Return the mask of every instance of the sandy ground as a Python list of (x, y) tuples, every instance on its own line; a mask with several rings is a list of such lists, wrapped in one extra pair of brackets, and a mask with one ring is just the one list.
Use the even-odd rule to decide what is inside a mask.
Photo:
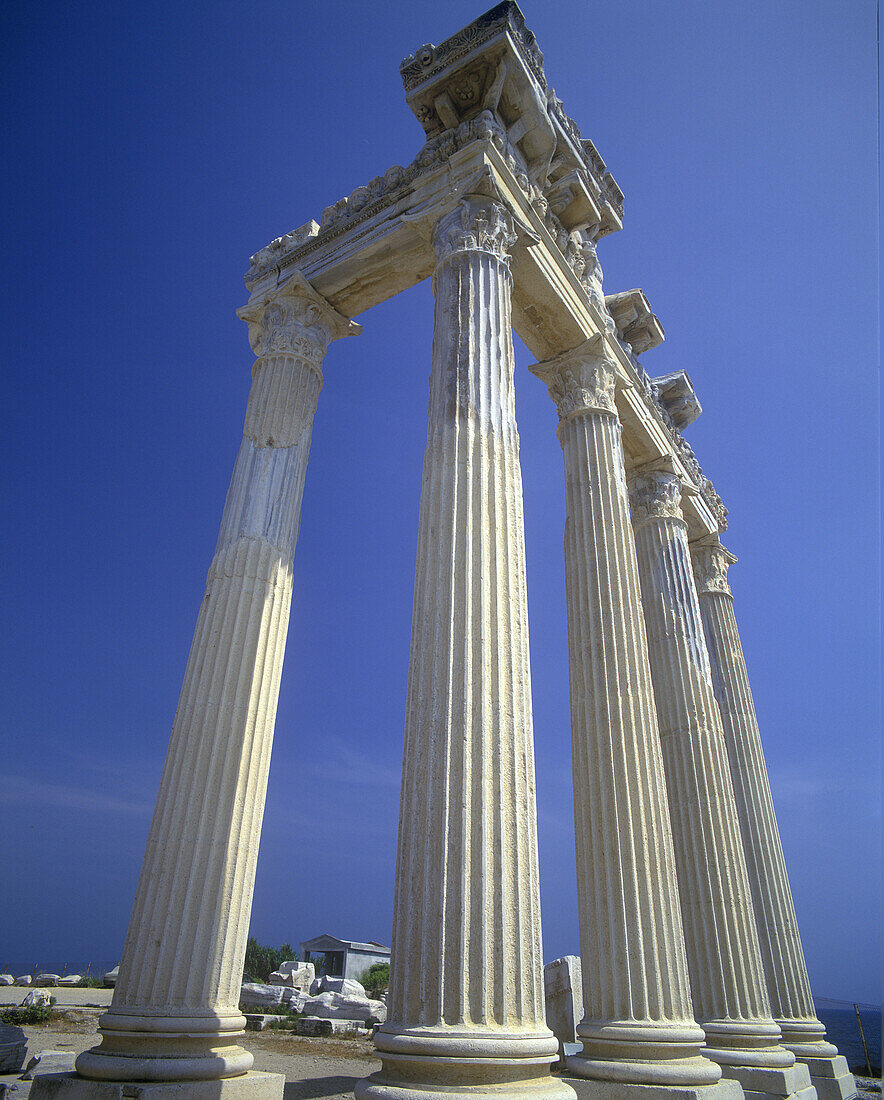
[[(365, 1039), (309, 1039), (275, 1031), (247, 1032), (241, 1043), (254, 1054), (256, 1070), (284, 1074), (286, 1079), (285, 1100), (352, 1100), (352, 1090), (357, 1081), (380, 1068), (372, 1043)], [(28, 1039), (27, 1059), (44, 1050), (65, 1051), (75, 1056), (98, 1042), (97, 1030), (99, 1016), (109, 1003), (112, 991), (106, 990), (53, 990), (57, 998), (57, 1012), (48, 1024), (22, 1028)], [(16, 1090), (10, 1093), (10, 1100), (24, 1100), (28, 1091), (27, 1084), (12, 1076), (0, 1076), (0, 1083), (15, 1084)], [(0, 1004), (20, 1003), (27, 990), (18, 989), (13, 996), (0, 996)], [(8, 989), (0, 989), (0, 993), (8, 994)]]

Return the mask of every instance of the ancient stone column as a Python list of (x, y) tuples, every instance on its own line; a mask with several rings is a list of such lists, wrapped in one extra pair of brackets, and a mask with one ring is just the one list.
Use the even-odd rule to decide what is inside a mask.
[(434, 230), (436, 297), (428, 428), (421, 497), (401, 795), (388, 1020), (374, 1035), (383, 1070), (358, 1085), (356, 1096), (394, 1098), (469, 1095), (488, 1087), (499, 1096), (574, 1097), (571, 1088), (548, 1075), (558, 1044), (545, 1022), (542, 965), (522, 493), (514, 403), (509, 249), (516, 240), (508, 211), (488, 198), (470, 197), (440, 219)]
[(720, 708), (768, 992), (773, 1016), (782, 1031), (782, 1041), (808, 1069), (821, 1100), (842, 1100), (855, 1094), (856, 1086), (845, 1060), (825, 1037), (825, 1029), (816, 1016), (788, 878), (746, 666), (733, 609), (733, 600), (727, 580), (727, 569), (736, 559), (715, 539), (692, 544), (691, 548), (702, 619), (710, 656), (714, 690)]
[(241, 310), (256, 355), (242, 443), (235, 465), (184, 678), (112, 1004), (100, 1022), (102, 1043), (76, 1059), (80, 1076), (118, 1081), (188, 1081), (188, 1096), (203, 1096), (196, 1082), (215, 1081), (208, 1095), (219, 1096), (217, 1080), (247, 1073), (254, 1058), (236, 1043), (246, 1024), (238, 1005), (292, 588), (292, 567), (314, 414), (322, 381), (321, 363), (329, 341), (360, 330), (338, 314), (297, 275), (277, 291)]
[(676, 880), (675, 861), (642, 611), (634, 542), (630, 524), (620, 424), (614, 401), (615, 375), (600, 335), (577, 348), (533, 368), (547, 385), (559, 412), (558, 435), (564, 454), (567, 512), (565, 543), (575, 820), (584, 1017), (577, 1029), (584, 1050), (567, 1060), (570, 1072), (595, 1082), (594, 1096), (622, 1095), (631, 1086), (656, 1085), (739, 1097), (739, 1085), (721, 1081), (721, 1068), (702, 1053), (704, 1034), (693, 1016)]
[(668, 795), (694, 1014), (706, 1034), (706, 1054), (721, 1065), (724, 1076), (738, 1080), (747, 1091), (768, 1097), (812, 1096), (807, 1068), (795, 1065), (794, 1055), (780, 1044), (780, 1029), (771, 1018), (719, 709), (714, 696), (710, 665), (692, 571), (678, 477), (666, 471), (647, 471), (630, 478), (630, 497), (650, 661)]

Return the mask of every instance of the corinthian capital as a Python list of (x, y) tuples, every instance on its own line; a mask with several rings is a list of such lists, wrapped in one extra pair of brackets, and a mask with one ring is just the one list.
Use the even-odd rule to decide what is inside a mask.
[(721, 593), (730, 595), (731, 591), (727, 581), (727, 569), (738, 559), (717, 541), (707, 543), (701, 542), (691, 543), (691, 550), (693, 569), (697, 586), (698, 594)]
[(667, 518), (683, 520), (682, 512), (680, 507), (681, 493), (680, 481), (677, 475), (663, 471), (651, 471), (634, 475), (629, 482), (629, 496), (633, 524), (637, 526), (651, 519), (662, 519)]
[(615, 399), (615, 367), (612, 361), (606, 357), (604, 339), (600, 333), (583, 344), (552, 359), (544, 361), (530, 369), (547, 384), (550, 396), (557, 406), (560, 421), (588, 412), (616, 413)]
[(295, 355), (319, 368), (329, 343), (344, 336), (357, 335), (362, 327), (339, 314), (324, 298), (319, 295), (300, 273), (296, 273), (283, 284), (256, 298), (237, 311), (237, 315), (248, 324), (250, 346), (257, 357), (276, 354)]
[(490, 253), (499, 259), (509, 262), (509, 250), (517, 240), (511, 216), (503, 205), (483, 196), (473, 196), (462, 200), (454, 210), (440, 218), (433, 232), (433, 243), (437, 258), (440, 263), (459, 252), (472, 251), (481, 251)]

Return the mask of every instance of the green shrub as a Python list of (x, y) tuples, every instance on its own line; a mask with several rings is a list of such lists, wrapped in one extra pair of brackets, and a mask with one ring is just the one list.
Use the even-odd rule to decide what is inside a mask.
[(77, 984), (77, 988), (88, 988), (95, 989), (104, 987), (103, 979), (95, 976), (85, 976), (80, 978)]
[(295, 959), (296, 955), (291, 945), (287, 943), (281, 945), (278, 949), (260, 944), (252, 937), (248, 937), (244, 966), (243, 980), (266, 983), (271, 973), (277, 970), (284, 961)]
[(359, 976), (358, 980), (368, 992), (380, 992), (388, 987), (390, 978), (390, 963), (375, 963), (370, 966)]
[(50, 1020), (51, 1008), (47, 1005), (34, 1005), (25, 1007), (13, 1007), (5, 1009), (0, 1014), (0, 1020), (5, 1024), (20, 1026), (46, 1023)]

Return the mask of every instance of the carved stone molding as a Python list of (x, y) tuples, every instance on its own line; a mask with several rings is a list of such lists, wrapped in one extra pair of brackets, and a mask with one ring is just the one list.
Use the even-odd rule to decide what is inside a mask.
[(461, 201), (455, 210), (443, 216), (436, 225), (433, 236), (434, 249), (440, 264), (458, 252), (479, 251), (490, 253), (504, 262), (509, 263), (509, 251), (517, 240), (511, 216), (504, 206), (484, 197), (471, 197)]
[(691, 544), (692, 565), (699, 595), (718, 593), (732, 595), (727, 580), (727, 571), (730, 565), (735, 563), (737, 558), (718, 542), (700, 542)]
[(629, 479), (629, 496), (633, 525), (640, 525), (648, 520), (668, 518), (683, 521), (683, 516), (680, 505), (681, 497), (681, 489), (680, 480), (677, 475), (662, 471), (651, 471), (637, 474)]
[(547, 385), (550, 396), (556, 404), (560, 421), (588, 412), (602, 412), (616, 416), (615, 395), (615, 365), (606, 357), (603, 339), (598, 334), (578, 347), (555, 358), (536, 365), (532, 369)]
[(319, 370), (327, 347), (333, 340), (361, 332), (361, 326), (342, 316), (312, 288), (299, 272), (295, 272), (283, 285), (258, 298), (237, 310), (237, 315), (248, 324), (250, 346), (258, 358), (277, 354), (299, 356)]

